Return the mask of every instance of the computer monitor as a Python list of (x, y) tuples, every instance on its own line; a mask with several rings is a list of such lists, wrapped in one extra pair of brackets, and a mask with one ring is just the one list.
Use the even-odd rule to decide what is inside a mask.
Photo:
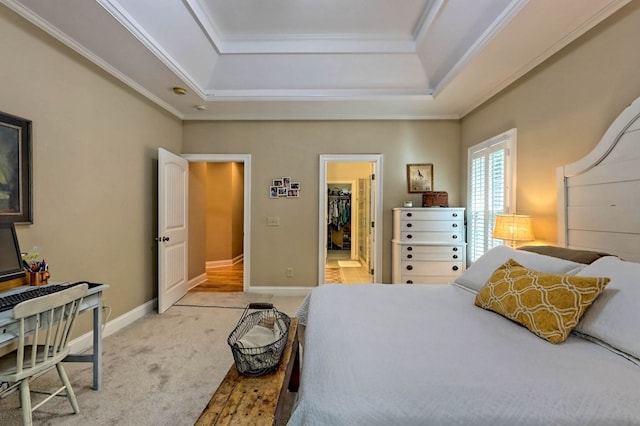
[(25, 271), (23, 265), (21, 253), (14, 225), (13, 223), (0, 223), (0, 282), (20, 278), (25, 276)]

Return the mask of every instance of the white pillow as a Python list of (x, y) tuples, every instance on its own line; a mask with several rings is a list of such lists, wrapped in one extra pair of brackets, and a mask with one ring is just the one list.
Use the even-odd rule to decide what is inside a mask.
[(526, 251), (518, 250), (502, 245), (491, 249), (484, 254), (477, 260), (461, 275), (454, 282), (476, 293), (478, 293), (492, 275), (496, 269), (511, 259), (528, 268), (541, 272), (559, 274), (574, 275), (586, 266), (579, 263)]
[(578, 275), (583, 276), (596, 276), (609, 277), (611, 281), (603, 292), (587, 310), (574, 330), (580, 333), (595, 338), (619, 350), (640, 360), (640, 281), (640, 264), (621, 260), (614, 256), (606, 256), (585, 267)]

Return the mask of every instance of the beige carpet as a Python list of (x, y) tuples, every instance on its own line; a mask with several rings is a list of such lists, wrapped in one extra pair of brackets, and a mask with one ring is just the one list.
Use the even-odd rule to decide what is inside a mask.
[[(66, 398), (56, 398), (41, 407), (32, 415), (36, 425), (193, 425), (233, 362), (231, 352), (226, 342), (227, 337), (239, 319), (245, 306), (250, 302), (261, 301), (272, 303), (280, 310), (292, 316), (304, 298), (238, 293), (198, 293), (189, 294), (162, 315), (150, 314), (104, 340), (103, 387), (100, 391), (91, 390), (92, 376), (91, 365), (82, 363), (64, 363), (77, 396), (81, 412), (75, 416)], [(0, 402), (0, 426), (21, 425), (21, 415), (18, 392), (14, 392)], [(50, 384), (57, 386), (57, 373), (51, 371), (33, 381), (32, 388), (46, 389)], [(295, 395), (289, 395), (287, 402), (290, 408)], [(33, 395), (35, 403), (42, 395)]]

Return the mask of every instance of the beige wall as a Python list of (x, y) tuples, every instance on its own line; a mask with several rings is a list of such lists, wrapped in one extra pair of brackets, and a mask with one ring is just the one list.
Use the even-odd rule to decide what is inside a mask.
[(194, 279), (205, 273), (206, 262), (229, 261), (243, 254), (243, 213), (244, 195), (243, 179), (244, 167), (243, 163), (215, 162), (189, 162), (190, 173), (189, 180), (189, 266), (188, 275), (189, 279)]
[(232, 163), (232, 168), (231, 185), (233, 189), (232, 196), (232, 209), (231, 220), (232, 234), (231, 238), (232, 242), (231, 258), (234, 259), (243, 254), (244, 224), (244, 163)]
[[(419, 206), (420, 196), (407, 194), (406, 163), (425, 162), (434, 163), (436, 189), (449, 191), (452, 206), (459, 204), (459, 124), (455, 121), (289, 121), (204, 122), (184, 122), (184, 153), (252, 154), (251, 187), (251, 281), (254, 286), (313, 286), (317, 284), (318, 257), (319, 185), (319, 154), (381, 153), (384, 157), (383, 164), (383, 281), (390, 282), (391, 208), (402, 205), (403, 200), (411, 199)], [(273, 179), (288, 175), (295, 181), (301, 181), (301, 194), (299, 199), (269, 199), (268, 189)], [(280, 227), (266, 227), (267, 216), (280, 216)], [(286, 267), (294, 268), (294, 278), (285, 278)]]
[(244, 200), (243, 181), (244, 166), (240, 163), (208, 163), (208, 187), (207, 196), (208, 200), (207, 219), (207, 261), (229, 261), (242, 254), (243, 220), (243, 204)]
[(188, 253), (188, 275), (189, 279), (195, 278), (205, 273), (205, 267), (207, 259), (206, 237), (207, 223), (206, 209), (207, 199), (207, 187), (208, 183), (207, 174), (207, 163), (203, 162), (189, 162), (189, 198)]
[(231, 221), (232, 208), (231, 163), (209, 163), (207, 167), (208, 176), (207, 197), (207, 208), (206, 212), (207, 222), (207, 227), (206, 231), (207, 239), (207, 261), (218, 261), (231, 259), (232, 243)]
[(462, 120), (461, 168), (463, 175), (461, 180), (462, 196), (466, 205), (467, 148), (513, 127), (517, 128), (517, 213), (533, 215), (536, 237), (541, 241), (557, 243), (557, 214), (556, 167), (578, 160), (591, 151), (618, 114), (640, 94), (640, 1), (634, 1), (581, 38), (573, 43)]
[[(4, 6), (0, 6), (0, 49), (3, 55), (0, 71), (0, 111), (33, 120), (33, 192), (34, 224), (17, 226), (21, 246), (25, 251), (37, 245), (42, 248), (42, 255), (50, 265), (53, 280), (86, 280), (108, 283), (110, 288), (105, 295), (105, 303), (112, 308), (111, 319), (142, 305), (156, 296), (156, 258), (157, 148), (161, 146), (180, 153), (182, 136), (180, 121), (150, 103), (127, 87), (10, 11)], [(89, 321), (85, 320), (76, 331), (80, 333), (89, 330)]]

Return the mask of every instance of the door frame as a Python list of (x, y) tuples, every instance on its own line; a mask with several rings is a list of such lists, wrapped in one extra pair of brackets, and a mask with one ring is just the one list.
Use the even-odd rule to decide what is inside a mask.
[(235, 162), (239, 162), (244, 163), (244, 185), (243, 193), (244, 201), (243, 224), (243, 292), (247, 292), (251, 290), (250, 282), (251, 246), (251, 173), (251, 154), (181, 154), (180, 156), (190, 162), (228, 163)]
[(372, 213), (371, 217), (374, 224), (374, 237), (375, 241), (374, 248), (374, 266), (373, 283), (381, 283), (382, 271), (382, 231), (383, 215), (382, 202), (383, 198), (382, 193), (382, 186), (383, 154), (321, 154), (319, 160), (319, 209), (318, 232), (319, 237), (318, 264), (318, 285), (325, 284), (325, 270), (327, 251), (327, 196), (326, 191), (327, 183), (327, 164), (331, 162), (361, 162), (374, 163), (375, 177), (374, 183), (375, 191), (375, 199), (371, 206)]

